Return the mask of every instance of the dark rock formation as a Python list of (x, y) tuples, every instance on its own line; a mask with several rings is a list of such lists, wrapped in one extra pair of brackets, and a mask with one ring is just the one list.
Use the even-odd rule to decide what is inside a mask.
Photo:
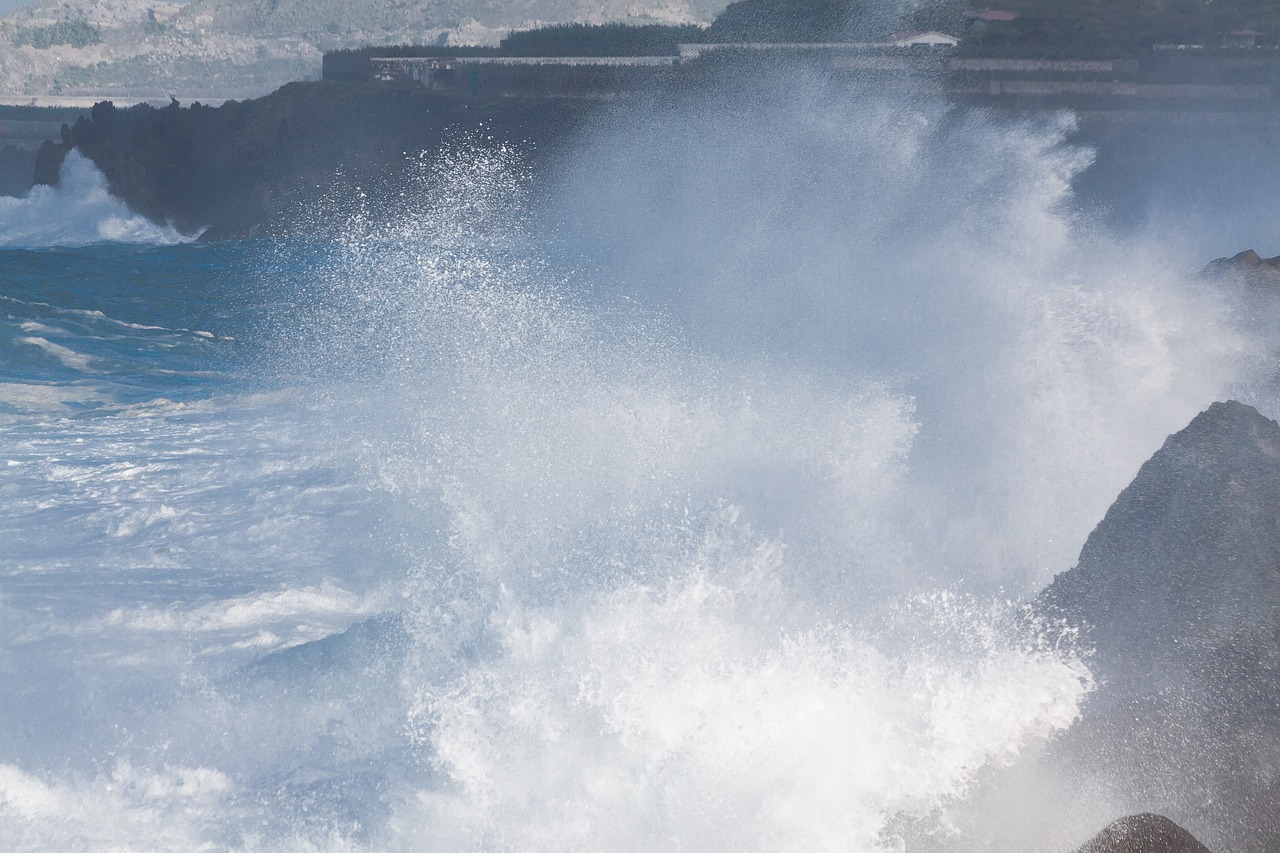
[(1121, 494), (1088, 539), (1075, 568), (1056, 577), (1043, 596), (1043, 602), (1069, 621), (1089, 625), (1087, 638), (1098, 646), (1098, 674), (1107, 679), (1151, 686), (1162, 680), (1209, 676), (1218, 670), (1223, 649), (1248, 647), (1263, 655), (1259, 662), (1278, 672), (1274, 645), (1280, 623), (1280, 425), (1240, 402), (1216, 403), (1166, 441)]
[(1040, 609), (1079, 628), (1085, 642), (1097, 651), (1091, 664), (1102, 685), (1061, 747), (1084, 771), (1106, 774), (1133, 804), (1169, 813), (1220, 849), (1280, 850), (1280, 575), (1280, 425), (1240, 402), (1216, 403), (1167, 440), (1115, 502), (1086, 542), (1077, 567), (1058, 576), (1040, 597)]
[(1254, 249), (1249, 249), (1230, 257), (1219, 258), (1210, 262), (1202, 271), (1202, 275), (1240, 274), (1252, 279), (1280, 279), (1280, 256), (1269, 258), (1262, 258)]
[(1211, 853), (1193, 835), (1167, 818), (1156, 814), (1145, 813), (1122, 818), (1115, 821), (1079, 849), (1076, 853)]
[(107, 101), (94, 106), (90, 117), (63, 129), (61, 142), (47, 142), (39, 152), (35, 180), (39, 184), (56, 184), (63, 157), (75, 147), (102, 170), (113, 193), (138, 212), (158, 222), (168, 222), (187, 234), (208, 228), (207, 237), (303, 231), (324, 198), (331, 202), (335, 180), (376, 191), (399, 175), (406, 157), (439, 150), (445, 140), (471, 132), (499, 141), (518, 142), (531, 151), (546, 153), (576, 128), (594, 105), (573, 99), (487, 98), (436, 92), (420, 87), (313, 82), (288, 84), (267, 97), (210, 108), (197, 104), (182, 109), (176, 101), (161, 110), (145, 105), (119, 110)]
[(32, 186), (32, 178), (36, 157), (35, 148), (24, 148), (6, 144), (0, 151), (0, 196), (23, 196)]

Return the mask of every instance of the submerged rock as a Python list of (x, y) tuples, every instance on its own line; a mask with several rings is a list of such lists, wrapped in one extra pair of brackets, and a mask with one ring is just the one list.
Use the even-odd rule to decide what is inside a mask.
[(1076, 853), (1211, 853), (1192, 834), (1169, 819), (1158, 814), (1145, 813), (1120, 818), (1112, 823), (1079, 849)]
[(1219, 849), (1280, 850), (1280, 657), (1280, 425), (1240, 402), (1215, 403), (1174, 436), (1143, 466), (1087, 540), (1076, 567), (1059, 575), (1038, 599), (1039, 610), (1079, 631), (1083, 643), (1095, 650), (1091, 665), (1101, 685), (1084, 710), (1083, 720), (1059, 746), (1079, 772), (1104, 776), (1130, 807), (1157, 809), (1172, 815)]

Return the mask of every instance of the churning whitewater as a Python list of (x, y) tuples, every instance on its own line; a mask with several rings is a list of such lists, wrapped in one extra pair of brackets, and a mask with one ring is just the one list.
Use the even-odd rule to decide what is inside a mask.
[(103, 242), (155, 245), (177, 244), (189, 240), (172, 228), (158, 226), (130, 210), (110, 194), (105, 178), (88, 159), (73, 149), (68, 155), (62, 169), (58, 186), (34, 186), (23, 199), (0, 198), (0, 246), (36, 248), (80, 246)]
[(925, 100), (911, 108), (825, 93), (776, 104), (673, 104), (597, 126), (567, 170), (535, 175), (519, 150), (484, 138), (460, 139), (438, 157), (407, 159), (400, 202), (376, 205), (348, 197), (324, 240), (197, 245), (117, 211), (88, 162), (71, 158), (62, 187), (8, 203), (3, 216), (0, 412), (0, 843), (12, 850), (993, 850), (965, 828), (989, 821), (1008, 850), (1058, 850), (1094, 827), (1088, 791), (1036, 828), (1011, 810), (1035, 808), (1036, 795), (990, 797), (1012, 777), (1056, 796), (1027, 762), (1073, 722), (1093, 684), (1086, 650), (1035, 622), (1021, 602), (1074, 560), (1087, 533), (1145, 457), (1209, 401), (1233, 394), (1269, 409), (1262, 348), (1242, 320), (1244, 296), (1191, 279), (1177, 243), (1108, 237), (1074, 209), (1069, 185), (1090, 157), (1069, 143), (1070, 119), (1008, 123)]

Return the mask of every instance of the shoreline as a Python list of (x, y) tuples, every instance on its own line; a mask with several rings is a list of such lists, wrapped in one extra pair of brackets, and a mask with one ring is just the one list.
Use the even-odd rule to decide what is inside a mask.
[(110, 102), (119, 107), (129, 107), (146, 104), (156, 107), (167, 106), (173, 99), (184, 105), (198, 103), (204, 106), (217, 107), (229, 101), (247, 99), (260, 96), (243, 96), (239, 98), (231, 96), (190, 96), (176, 93), (172, 95), (159, 95), (147, 98), (132, 96), (122, 97), (109, 94), (101, 94), (90, 96), (17, 96), (0, 94), (0, 107), (24, 107), (40, 109), (90, 109), (97, 103)]

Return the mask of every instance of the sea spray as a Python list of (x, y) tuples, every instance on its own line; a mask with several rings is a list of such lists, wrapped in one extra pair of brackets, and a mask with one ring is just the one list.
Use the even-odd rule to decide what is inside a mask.
[(1263, 358), (1259, 338), (1236, 325), (1229, 290), (1191, 281), (1178, 253), (1159, 241), (1117, 240), (1083, 217), (1073, 201), (1071, 181), (1089, 167), (1093, 153), (1071, 142), (1076, 120), (1068, 114), (1005, 120), (931, 96), (888, 98), (829, 75), (795, 73), (772, 81), (750, 76), (602, 121), (561, 176), (552, 202), (562, 237), (608, 258), (597, 286), (625, 293), (663, 310), (697, 351), (820, 377), (873, 377), (913, 400), (920, 425), (910, 464), (911, 498), (902, 508), (915, 552), (911, 574), (938, 569), (937, 581), (962, 576), (1029, 592), (1074, 560), (1082, 540), (1139, 463), (1210, 400), (1246, 386)]
[[(404, 421), (376, 457), (380, 481), (421, 496), (424, 523), (448, 538), (421, 549), (408, 609), (411, 741), (439, 778), (397, 822), (432, 827), (444, 844), (501, 849), (591, 849), (677, 843), (708, 849), (876, 848), (892, 846), (895, 815), (936, 816), (960, 805), (979, 773), (1073, 722), (1090, 679), (1072, 649), (1044, 650), (1013, 633), (991, 633), (999, 617), (981, 608), (951, 614), (951, 644), (931, 645), (910, 632), (881, 636), (866, 627), (914, 590), (988, 576), (1033, 583), (1062, 531), (1075, 491), (1100, 495), (1110, 453), (1135, 460), (1154, 407), (1177, 411), (1236, 372), (1250, 344), (1227, 326), (1225, 301), (1170, 280), (1148, 256), (1123, 252), (1069, 213), (1069, 178), (1089, 160), (1064, 142), (1068, 120), (1000, 126), (980, 116), (892, 115), (873, 102), (837, 141), (862, 155), (879, 148), (889, 159), (818, 158), (843, 193), (876, 168), (917, 174), (912, 190), (852, 196), (864, 216), (829, 217), (811, 180), (802, 196), (786, 191), (797, 164), (783, 148), (742, 186), (723, 176), (669, 205), (583, 208), (625, 222), (619, 282), (597, 281), (590, 300), (523, 253), (547, 236), (528, 225), (511, 150), (473, 145), (409, 174), (428, 203), (348, 240), (320, 290), (341, 312), (335, 363), (376, 339)], [(695, 258), (675, 297), (629, 278), (627, 251), (649, 252), (651, 230), (667, 251), (745, 252), (766, 262), (752, 269), (730, 262), (703, 281)], [(988, 206), (955, 186), (931, 209), (920, 194), (963, 153), (993, 143), (1009, 155), (974, 180), (995, 193)], [(714, 220), (746, 212), (782, 223), (758, 243), (716, 242)], [(768, 323), (740, 317), (773, 308), (837, 354), (794, 352)], [(760, 280), (778, 268), (769, 250), (803, 239), (805, 279)], [(605, 132), (604, 166), (655, 140), (629, 125), (634, 144)], [(458, 241), (454, 207), (489, 215), (483, 239)], [(860, 246), (867, 255), (824, 267), (814, 230), (841, 252)], [(701, 177), (719, 166), (662, 151), (663, 162)], [(952, 266), (888, 265), (907, 248)], [(599, 161), (577, 161), (575, 178), (598, 188)], [(867, 125), (899, 136), (874, 143), (856, 130)], [(874, 342), (877, 371), (860, 349), (863, 330)], [(968, 635), (1000, 637), (979, 648), (953, 641)], [(724, 311), (691, 315), (686, 299)], [(646, 298), (662, 310), (655, 316), (633, 306)], [(1191, 331), (1190, 316), (1221, 318)], [(741, 302), (744, 286), (762, 303)]]
[[(227, 302), (257, 316), (262, 349), (244, 353), (254, 377), (206, 376), (203, 397), (116, 403), (130, 373), (100, 361), (89, 375), (31, 348), (38, 381), (113, 403), (92, 412), (29, 410), (3, 436), (0, 491), (25, 497), (6, 518), (0, 661), (22, 692), (1, 712), (0, 835), (21, 847), (299, 849), (916, 849), (920, 832), (974, 847), (984, 822), (1006, 819), (987, 791), (1075, 720), (1091, 687), (1085, 650), (1052, 645), (994, 585), (1022, 594), (1073, 559), (1087, 523), (1176, 417), (1231, 385), (1255, 382), (1251, 338), (1232, 323), (1228, 300), (1174, 274), (1149, 252), (1094, 234), (1070, 212), (1069, 182), (1089, 157), (1069, 145), (1070, 120), (1006, 123), (927, 99), (906, 105), (802, 88), (776, 101), (692, 98), (603, 124), (578, 152), (575, 175), (547, 183), (511, 148), (476, 137), (407, 164), (402, 207), (386, 219), (354, 196), (332, 242), (251, 246), (265, 271), (225, 282)], [(207, 319), (158, 322), (115, 311), (121, 336), (199, 353)], [(59, 345), (90, 351), (64, 327)]]
[(168, 226), (158, 225), (131, 210), (111, 194), (105, 177), (90, 160), (74, 150), (65, 157), (57, 186), (34, 186), (21, 198), (0, 198), (0, 246), (35, 248), (59, 246), (78, 246), (104, 242), (152, 245), (170, 245), (193, 240)]
[[(443, 540), (417, 544), (423, 563), (410, 583), (409, 733), (417, 751), (441, 776), (396, 822), (430, 827), (435, 843), (501, 849), (592, 849), (674, 842), (711, 849), (881, 848), (894, 814), (928, 815), (961, 798), (978, 772), (1072, 722), (1089, 685), (1088, 672), (1070, 650), (1028, 652), (1025, 637), (995, 630), (999, 612), (955, 607), (945, 619), (921, 616), (915, 631), (888, 637), (866, 631), (902, 588), (877, 574), (911, 551), (885, 521), (898, 501), (917, 426), (911, 401), (881, 380), (805, 376), (698, 352), (658, 321), (621, 308), (595, 308), (530, 272), (546, 266), (497, 263), (529, 238), (510, 177), (491, 184), (511, 152), (478, 147), (467, 150), (462, 167), (414, 165), (428, 202), (415, 213), (349, 236), (329, 273), (308, 287), (324, 296), (310, 321), (341, 305), (320, 327), (339, 331), (325, 351), (339, 376), (351, 370), (350, 350), (386, 342), (375, 354), (396, 393), (387, 443), (371, 451), (380, 484), (421, 501), (421, 527), (438, 529)], [(450, 211), (460, 191), (490, 199), (466, 204), (501, 216), (484, 241), (457, 241)], [(946, 622), (952, 643), (921, 642), (929, 622)], [(774, 538), (755, 533), (748, 515), (790, 534)]]

